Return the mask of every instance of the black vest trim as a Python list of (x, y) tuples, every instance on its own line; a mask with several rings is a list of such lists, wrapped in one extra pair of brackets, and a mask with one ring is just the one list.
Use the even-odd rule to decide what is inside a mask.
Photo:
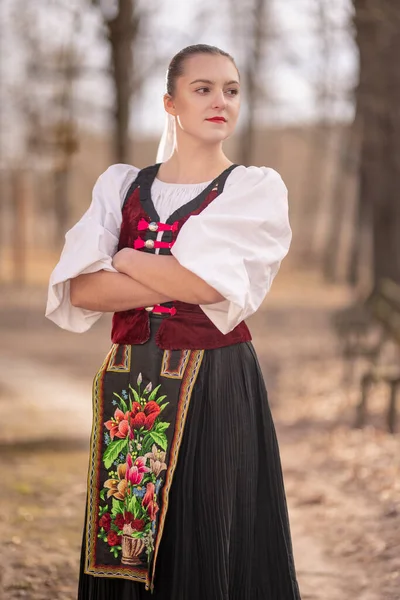
[(198, 196), (188, 202), (171, 214), (166, 223), (170, 224), (183, 218), (195, 211), (202, 205), (211, 191), (217, 186), (218, 195), (223, 191), (227, 178), (233, 169), (239, 165), (233, 164), (214, 179)]
[[(126, 194), (122, 207), (123, 210), (129, 198), (136, 189), (140, 186), (140, 201), (143, 209), (153, 222), (160, 222), (160, 218), (156, 210), (151, 197), (151, 187), (161, 165), (161, 163), (159, 163), (142, 169), (130, 186)], [(197, 196), (172, 213), (165, 224), (171, 224), (185, 217), (198, 209), (213, 189), (217, 186), (218, 192), (218, 196), (223, 190), (229, 174), (239, 165), (233, 164), (219, 175)]]

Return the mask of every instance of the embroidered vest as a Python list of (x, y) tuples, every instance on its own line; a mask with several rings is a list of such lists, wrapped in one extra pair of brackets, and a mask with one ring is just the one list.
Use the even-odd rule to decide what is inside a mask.
[[(150, 327), (149, 312), (155, 308), (157, 312), (169, 313), (169, 316), (164, 318), (156, 337), (156, 343), (160, 348), (172, 350), (189, 349), (209, 349), (222, 347), (251, 340), (251, 335), (246, 324), (242, 322), (226, 335), (222, 334), (198, 305), (177, 301), (153, 307), (147, 307), (114, 313), (111, 338), (113, 343), (132, 345), (145, 343), (150, 338)], [(160, 248), (160, 254), (171, 255), (170, 249), (179, 235), (179, 231), (190, 216), (200, 214), (223, 190), (227, 177), (236, 165), (233, 165), (211, 182), (203, 192), (174, 212), (165, 223), (161, 223), (151, 198), (151, 186), (161, 165), (157, 164), (141, 170), (127, 192), (122, 209), (122, 220), (118, 250), (127, 247), (135, 248), (141, 251), (155, 253), (156, 248)], [(161, 242), (156, 240), (158, 231), (163, 231)]]

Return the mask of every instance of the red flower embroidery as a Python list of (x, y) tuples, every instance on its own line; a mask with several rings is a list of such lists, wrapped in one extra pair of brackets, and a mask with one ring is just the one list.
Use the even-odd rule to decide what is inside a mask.
[(132, 406), (132, 410), (130, 416), (130, 423), (133, 429), (140, 429), (140, 427), (144, 427), (147, 430), (151, 430), (154, 425), (156, 419), (160, 413), (160, 408), (155, 401), (149, 401), (143, 409), (138, 402), (134, 402)]
[(110, 432), (110, 436), (113, 441), (114, 436), (122, 439), (127, 437), (129, 430), (129, 418), (130, 412), (128, 411), (124, 414), (121, 410), (117, 408), (112, 419), (105, 422), (105, 426)]
[(117, 535), (117, 533), (113, 530), (112, 530), (108, 533), (107, 537), (107, 541), (110, 546), (112, 546), (119, 545), (121, 541), (121, 537)]
[(156, 515), (159, 509), (159, 508), (156, 502), (155, 491), (155, 487), (153, 483), (148, 483), (146, 488), (146, 492), (142, 502), (143, 507), (146, 509), (149, 516), (152, 521), (155, 520)]
[(110, 513), (106, 513), (100, 518), (99, 522), (99, 526), (104, 528), (104, 529), (107, 533), (110, 529), (111, 525), (111, 517)]
[(131, 524), (132, 528), (137, 531), (139, 532), (143, 530), (145, 525), (145, 521), (142, 519), (134, 519)]
[(134, 515), (131, 513), (127, 511), (124, 514), (124, 519), (125, 523), (130, 524), (132, 523), (134, 519)]
[(117, 526), (119, 530), (122, 530), (125, 522), (124, 515), (123, 517), (122, 513), (118, 513), (115, 518), (114, 521), (115, 525)]

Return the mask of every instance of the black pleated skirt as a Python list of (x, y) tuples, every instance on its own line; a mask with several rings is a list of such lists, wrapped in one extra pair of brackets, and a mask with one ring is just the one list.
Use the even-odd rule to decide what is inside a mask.
[(83, 544), (78, 600), (299, 600), (300, 596), (296, 578), (283, 480), (277, 440), (264, 383), (255, 352), (250, 342), (223, 348), (205, 351), (199, 374), (194, 387), (171, 491), (166, 519), (157, 562), (154, 592), (146, 591), (144, 584), (122, 579), (92, 576), (84, 573), (85, 534)]

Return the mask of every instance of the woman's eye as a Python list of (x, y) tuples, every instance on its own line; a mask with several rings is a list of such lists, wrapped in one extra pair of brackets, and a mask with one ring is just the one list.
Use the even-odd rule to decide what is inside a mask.
[[(210, 88), (208, 87), (204, 87), (196, 89), (196, 92), (202, 94), (200, 95), (204, 95), (210, 92)], [(238, 89), (234, 88), (233, 88), (225, 91), (225, 93), (229, 95), (234, 96), (238, 95), (239, 91)]]

